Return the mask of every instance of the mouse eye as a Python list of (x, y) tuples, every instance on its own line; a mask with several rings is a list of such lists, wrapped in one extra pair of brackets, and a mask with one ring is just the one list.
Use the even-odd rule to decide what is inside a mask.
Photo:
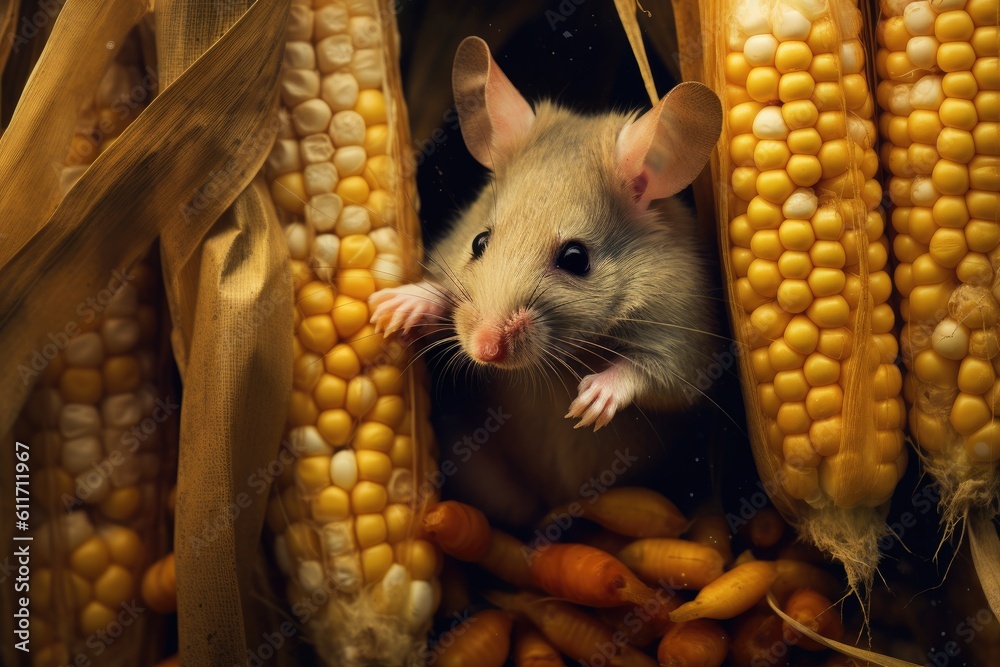
[(473, 259), (479, 259), (483, 254), (489, 242), (490, 235), (490, 231), (484, 231), (479, 234), (473, 239), (472, 248)]
[(590, 271), (589, 256), (587, 250), (581, 243), (574, 241), (570, 241), (562, 246), (556, 260), (556, 267), (578, 276), (586, 275)]

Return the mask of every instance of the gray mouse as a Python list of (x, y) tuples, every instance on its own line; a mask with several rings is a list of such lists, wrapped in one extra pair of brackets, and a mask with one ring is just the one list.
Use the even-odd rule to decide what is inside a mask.
[(551, 508), (652, 470), (661, 460), (671, 416), (690, 407), (699, 390), (691, 383), (695, 373), (711, 364), (718, 334), (712, 295), (716, 279), (699, 243), (694, 214), (675, 197), (704, 167), (721, 131), (721, 108), (717, 95), (700, 83), (681, 83), (643, 115), (614, 112), (584, 116), (545, 100), (530, 106), (499, 68), (483, 39), (469, 37), (460, 44), (454, 63), (453, 88), (463, 138), (473, 157), (491, 171), (491, 181), (429, 254), (424, 281), (374, 293), (369, 300), (373, 324), (387, 335), (399, 331), (417, 340), (430, 330), (444, 329), (448, 335), (431, 345), (458, 347), (457, 361), (499, 374), (476, 398), (482, 409), (467, 410), (439, 435), (443, 461), (451, 457), (447, 494), (472, 503), (500, 522), (523, 526)]

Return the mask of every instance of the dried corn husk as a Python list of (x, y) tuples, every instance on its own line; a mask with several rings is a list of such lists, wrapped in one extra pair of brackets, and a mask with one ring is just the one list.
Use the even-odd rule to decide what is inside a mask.
[[(173, 63), (173, 76), (160, 78), (160, 95), (87, 171), (56, 209), (59, 176), (45, 171), (66, 154), (81, 99), (89, 93), (125, 33), (146, 8), (146, 2), (67, 2), (2, 141), (0, 207), (4, 232), (0, 241), (0, 338), (3, 342), (0, 432), (8, 431), (29, 389), (15, 370), (47, 332), (57, 329), (72, 309), (114, 270), (130, 266), (163, 229), (176, 228), (180, 261), (166, 261), (168, 290), (175, 322), (174, 349), (183, 366), (191, 406), (182, 419), (182, 468), (194, 470), (184, 476), (194, 488), (210, 487), (207, 496), (188, 495), (182, 485), (178, 502), (178, 571), (181, 593), (217, 601), (198, 618), (181, 613), (183, 652), (195, 661), (211, 664), (244, 662), (249, 641), (259, 644), (252, 622), (261, 619), (244, 592), (251, 589), (252, 560), (243, 555), (257, 551), (264, 501), (233, 518), (230, 504), (251, 471), (272, 458), (284, 415), (273, 409), (290, 384), (290, 322), (279, 314), (250, 329), (244, 328), (262, 290), (271, 294), (276, 313), (286, 312), (291, 300), (286, 263), (267, 196), (251, 184), (276, 129), (270, 122), (281, 52), (281, 34), (288, 3), (260, 0), (245, 11), (232, 2), (186, 4), (195, 26), (211, 15), (228, 18), (211, 37), (185, 46), (186, 61), (169, 56), (186, 33), (167, 28), (185, 9), (178, 3), (157, 3), (162, 69)], [(223, 224), (211, 227), (249, 184), (248, 193)], [(200, 546), (195, 538), (217, 525), (204, 519), (228, 516)]]

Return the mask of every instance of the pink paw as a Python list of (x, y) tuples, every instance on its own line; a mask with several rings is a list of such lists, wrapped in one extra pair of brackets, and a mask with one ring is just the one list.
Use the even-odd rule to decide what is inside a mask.
[(372, 313), (370, 322), (375, 325), (375, 332), (384, 331), (386, 337), (399, 329), (405, 334), (412, 328), (419, 325), (429, 325), (442, 324), (447, 312), (445, 298), (435, 286), (425, 281), (377, 291), (369, 297), (368, 303)]
[(565, 418), (580, 418), (574, 429), (594, 424), (595, 431), (608, 424), (619, 410), (626, 407), (633, 401), (634, 389), (628, 375), (616, 365), (600, 373), (585, 376), (579, 384), (577, 397), (571, 404)]

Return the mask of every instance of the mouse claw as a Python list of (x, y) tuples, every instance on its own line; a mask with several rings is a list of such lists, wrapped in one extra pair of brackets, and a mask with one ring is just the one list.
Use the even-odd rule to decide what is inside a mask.
[(601, 373), (585, 376), (579, 385), (578, 395), (570, 405), (566, 418), (577, 418), (581, 420), (573, 428), (581, 428), (593, 425), (595, 432), (608, 425), (619, 410), (630, 404), (632, 397), (632, 386), (627, 377), (623, 377), (621, 369), (615, 366)]
[(401, 329), (404, 334), (414, 327), (424, 323), (439, 323), (446, 318), (446, 309), (438, 299), (433, 297), (436, 292), (423, 283), (385, 289), (374, 293), (367, 299), (372, 312), (370, 323), (375, 324), (375, 332), (384, 331), (384, 336), (388, 337)]

